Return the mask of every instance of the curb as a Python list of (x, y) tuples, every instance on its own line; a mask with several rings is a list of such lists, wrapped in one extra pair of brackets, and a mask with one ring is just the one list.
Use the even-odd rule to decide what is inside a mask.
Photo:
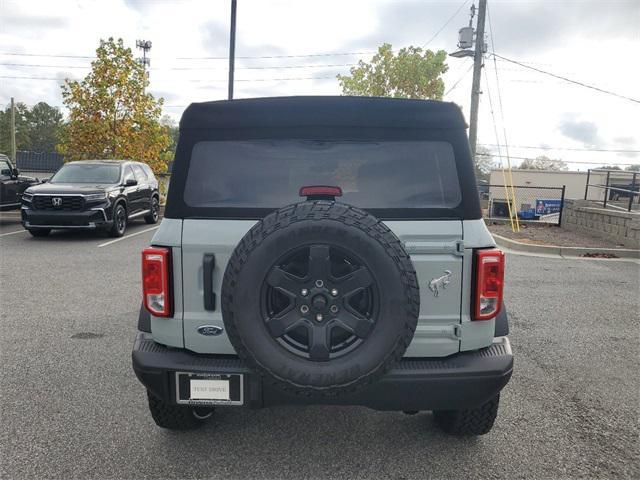
[(537, 253), (552, 254), (562, 256), (581, 256), (585, 254), (589, 254), (598, 253), (615, 255), (620, 258), (627, 258), (640, 259), (640, 250), (636, 249), (601, 248), (593, 247), (572, 247), (549, 245), (539, 245), (523, 243), (504, 237), (494, 233), (493, 236), (498, 245), (514, 250), (532, 253)]

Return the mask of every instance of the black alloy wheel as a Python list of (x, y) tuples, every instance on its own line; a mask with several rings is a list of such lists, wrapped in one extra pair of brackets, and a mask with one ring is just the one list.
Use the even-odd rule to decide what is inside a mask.
[(151, 201), (150, 214), (144, 217), (145, 222), (148, 224), (155, 224), (158, 222), (159, 216), (160, 207), (158, 199), (154, 196)]
[(127, 225), (127, 213), (125, 207), (120, 203), (115, 207), (113, 215), (113, 224), (110, 231), (110, 235), (114, 237), (120, 237), (124, 235)]
[(263, 317), (270, 335), (284, 348), (295, 355), (317, 362), (327, 361), (342, 356), (356, 349), (367, 337), (376, 323), (378, 310), (378, 300), (377, 287), (370, 271), (355, 254), (326, 244), (316, 244), (294, 250), (280, 259), (267, 275), (262, 292)]

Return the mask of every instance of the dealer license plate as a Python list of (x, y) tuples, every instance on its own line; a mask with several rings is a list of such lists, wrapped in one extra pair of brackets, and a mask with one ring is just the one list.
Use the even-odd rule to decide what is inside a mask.
[(199, 405), (243, 405), (243, 375), (239, 374), (206, 374), (183, 372), (176, 372), (176, 395), (178, 404)]

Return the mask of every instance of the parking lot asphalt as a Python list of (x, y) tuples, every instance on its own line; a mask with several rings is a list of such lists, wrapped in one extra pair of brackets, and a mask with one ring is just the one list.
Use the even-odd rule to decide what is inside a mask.
[(234, 409), (218, 410), (214, 421), (196, 432), (174, 433), (157, 428), (148, 413), (144, 391), (132, 372), (130, 358), (140, 300), (139, 253), (154, 234), (144, 222), (133, 224), (127, 234), (137, 234), (114, 243), (102, 234), (54, 232), (49, 238), (33, 238), (22, 230), (16, 217), (1, 215), (0, 220), (0, 406), (0, 478), (269, 478), (411, 479), (440, 478), (640, 478), (639, 404), (640, 380), (640, 268), (637, 262), (548, 258), (508, 254), (507, 261), (507, 300), (515, 362), (514, 376), (502, 395), (500, 413), (492, 433), (472, 440), (449, 437), (435, 427), (430, 412), (411, 416), (352, 407), (284, 407), (259, 410)]

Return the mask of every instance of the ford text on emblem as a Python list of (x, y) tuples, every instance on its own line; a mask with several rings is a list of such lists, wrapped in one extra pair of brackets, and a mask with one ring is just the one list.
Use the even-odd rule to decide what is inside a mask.
[(58, 197), (53, 197), (51, 200), (53, 206), (56, 207), (61, 207), (62, 205), (62, 198)]
[(202, 325), (204, 326), (199, 326), (197, 329), (198, 333), (205, 336), (215, 336), (219, 335), (223, 332), (223, 328), (217, 326), (211, 325)]
[(450, 282), (452, 273), (448, 270), (445, 270), (443, 275), (440, 277), (432, 279), (429, 283), (428, 287), (433, 293), (435, 298), (439, 296), (440, 289), (446, 289)]

